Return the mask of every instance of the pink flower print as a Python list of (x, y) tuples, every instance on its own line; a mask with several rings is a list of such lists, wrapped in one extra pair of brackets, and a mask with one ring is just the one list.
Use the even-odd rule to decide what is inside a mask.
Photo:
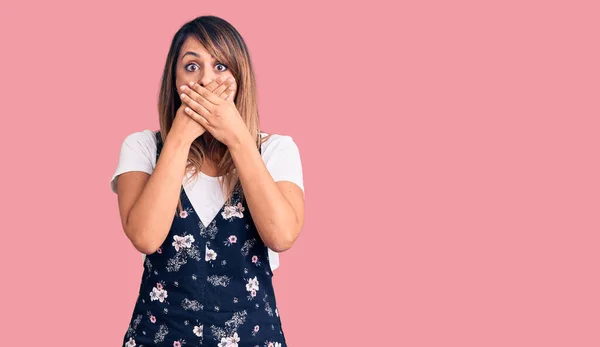
[(255, 254), (252, 258), (252, 262), (255, 263), (259, 262), (258, 261), (258, 258)]
[(162, 248), (158, 248), (157, 251), (158, 254), (162, 254)]
[(254, 328), (254, 332), (258, 332), (259, 331), (259, 327), (257, 324)]
[(173, 344), (174, 347), (181, 347), (181, 343), (179, 341), (175, 341)]
[(162, 284), (161, 283), (157, 283), (156, 287), (160, 290), (164, 289), (163, 288)]
[(237, 242), (237, 237), (234, 235), (230, 235), (226, 241), (224, 241), (224, 245), (226, 246), (230, 246), (235, 243)]
[(269, 342), (268, 347), (274, 347), (274, 343), (273, 342)]
[(251, 296), (254, 297), (256, 297), (256, 293), (257, 294), (255, 290), (252, 290), (251, 292)]
[(127, 343), (126, 341), (125, 347), (135, 347), (136, 345), (135, 340), (132, 338), (131, 337)]
[(153, 315), (151, 315), (150, 318), (150, 320), (152, 323), (156, 323), (156, 317)]
[(188, 214), (188, 212), (184, 210), (180, 211), (180, 215), (179, 213), (180, 218), (184, 218), (183, 219), (187, 218)]

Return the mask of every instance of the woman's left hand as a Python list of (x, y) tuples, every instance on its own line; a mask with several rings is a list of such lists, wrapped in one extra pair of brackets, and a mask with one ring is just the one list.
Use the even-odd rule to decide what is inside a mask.
[(181, 101), (189, 106), (185, 110), (188, 115), (200, 124), (218, 140), (230, 148), (244, 141), (246, 136), (250, 135), (248, 129), (234, 103), (229, 96), (226, 101), (207, 89), (194, 82), (191, 82), (187, 85), (181, 87), (180, 92)]

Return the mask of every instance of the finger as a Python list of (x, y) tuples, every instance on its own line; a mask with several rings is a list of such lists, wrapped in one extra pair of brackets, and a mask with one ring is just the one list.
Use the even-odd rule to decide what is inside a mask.
[(217, 87), (212, 93), (216, 95), (222, 99), (225, 100), (229, 94), (223, 95), (225, 91), (226, 91), (231, 87), (233, 87), (235, 80), (233, 77), (229, 77), (226, 81)]
[(208, 85), (205, 86), (206, 89), (214, 93), (215, 89), (216, 89), (223, 83), (227, 80), (227, 77), (225, 76), (221, 76), (209, 82)]
[[(194, 107), (192, 100), (196, 104), (200, 105), (210, 112), (212, 112), (215, 105), (209, 101), (204, 97), (191, 88), (186, 85), (184, 85), (179, 88), (183, 92), (180, 94), (181, 100), (185, 100), (183, 99), (189, 100), (188, 105), (198, 112)], [(210, 93), (205, 88), (203, 93)]]
[(231, 85), (224, 93), (223, 96), (226, 101), (234, 102), (234, 97), (236, 88), (235, 85)]
[(209, 125), (209, 123), (207, 119), (193, 110), (189, 107), (185, 107), (184, 111), (185, 111), (187, 115), (191, 117), (194, 121), (198, 122), (201, 125), (206, 129)]
[[(193, 91), (194, 91), (199, 95), (203, 97), (206, 100), (214, 105), (218, 105), (219, 104), (221, 100), (215, 95), (211, 92), (197, 83), (196, 83), (192, 81), (189, 85)], [(209, 108), (208, 104), (204, 107)], [(201, 100), (197, 101), (201, 103)]]
[[(208, 109), (203, 105), (197, 102), (192, 98), (184, 92), (180, 94), (180, 97), (183, 103), (185, 103), (188, 107), (199, 115), (207, 119), (207, 120), (210, 119), (211, 115), (210, 110)], [(208, 103), (208, 101), (204, 100), (204, 103)], [(189, 91), (191, 89), (187, 88), (185, 88)], [(198, 98), (202, 99), (202, 96)]]

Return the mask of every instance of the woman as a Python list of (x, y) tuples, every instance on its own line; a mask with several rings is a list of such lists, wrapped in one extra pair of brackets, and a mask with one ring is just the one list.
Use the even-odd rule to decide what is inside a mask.
[(123, 342), (125, 346), (286, 346), (272, 285), (272, 270), (278, 266), (276, 254), (290, 248), (302, 229), (304, 217), (304, 192), (300, 159), (297, 147), (290, 136), (260, 133), (254, 75), (247, 47), (236, 29), (224, 20), (213, 16), (201, 16), (185, 24), (173, 37), (163, 74), (158, 105), (161, 131), (146, 130), (129, 135), (122, 144), (118, 167), (111, 181), (111, 188), (116, 192), (124, 231), (136, 249), (144, 254), (144, 270), (137, 301)]

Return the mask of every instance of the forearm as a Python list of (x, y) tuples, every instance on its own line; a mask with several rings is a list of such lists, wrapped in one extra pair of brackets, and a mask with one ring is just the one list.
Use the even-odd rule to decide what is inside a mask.
[(247, 205), (252, 214), (252, 218), (263, 241), (268, 247), (275, 251), (280, 252), (284, 251), (291, 247), (298, 234), (300, 225), (292, 206), (279, 189), (267, 169), (258, 150), (255, 145), (252, 138), (249, 136), (240, 141), (238, 145), (229, 148), (241, 181)]
[(154, 253), (166, 238), (172, 224), (178, 200), (180, 196), (182, 179), (185, 173), (190, 144), (171, 132), (167, 137), (155, 168), (138, 199), (132, 208), (128, 216), (126, 227), (127, 234), (138, 250), (148, 254)]

